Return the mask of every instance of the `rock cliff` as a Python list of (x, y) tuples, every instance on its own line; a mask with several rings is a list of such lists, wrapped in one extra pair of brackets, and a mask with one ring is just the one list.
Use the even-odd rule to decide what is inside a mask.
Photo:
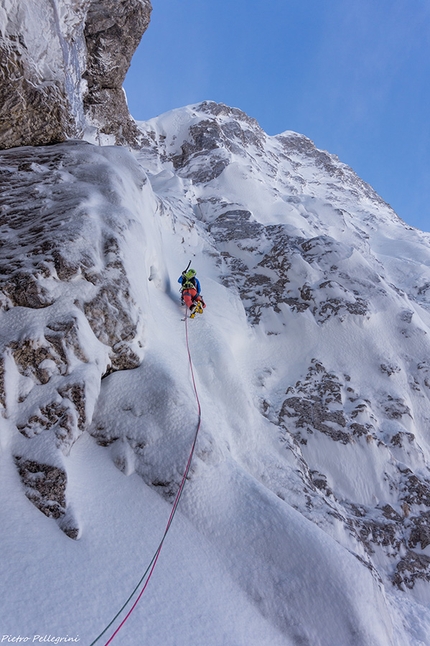
[(0, 148), (9, 148), (17, 146), (50, 144), (81, 136), (87, 126), (92, 126), (98, 133), (114, 135), (116, 143), (135, 145), (137, 132), (127, 108), (122, 85), (133, 54), (149, 22), (151, 9), (150, 0), (40, 0), (36, 3), (19, 0), (0, 0)]

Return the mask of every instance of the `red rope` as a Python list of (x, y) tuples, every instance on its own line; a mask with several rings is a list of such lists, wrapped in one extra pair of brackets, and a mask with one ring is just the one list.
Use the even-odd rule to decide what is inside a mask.
[(151, 578), (156, 565), (163, 546), (164, 541), (170, 528), (180, 500), (190, 468), (196, 445), (197, 439), (201, 424), (201, 406), (197, 388), (189, 345), (188, 322), (188, 317), (186, 312), (185, 324), (186, 338), (186, 344), (189, 363), (192, 380), (193, 388), (198, 408), (198, 422), (191, 449), (183, 476), (177, 493), (171, 511), (163, 536), (155, 553), (152, 560), (152, 565), (149, 571), (147, 578), (143, 587), (129, 611), (104, 646), (108, 646), (111, 643), (128, 619), (137, 605), (145, 591)]

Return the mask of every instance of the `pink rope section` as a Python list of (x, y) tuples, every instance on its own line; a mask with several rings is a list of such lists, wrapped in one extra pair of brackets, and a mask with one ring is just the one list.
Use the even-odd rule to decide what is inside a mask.
[(198, 422), (187, 463), (178, 491), (174, 500), (172, 508), (163, 536), (153, 557), (150, 569), (144, 585), (142, 589), (128, 612), (109, 639), (105, 644), (105, 646), (109, 645), (124, 625), (136, 607), (145, 591), (151, 578), (163, 546), (164, 541), (168, 533), (178, 506), (190, 468), (196, 445), (198, 435), (201, 425), (201, 406), (196, 383), (189, 344), (188, 321), (187, 314), (185, 320), (186, 345), (194, 393), (198, 408)]

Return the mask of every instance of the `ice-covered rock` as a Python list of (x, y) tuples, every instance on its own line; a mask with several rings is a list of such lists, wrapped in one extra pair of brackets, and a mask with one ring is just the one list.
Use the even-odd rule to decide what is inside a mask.
[(23, 0), (0, 0), (0, 148), (9, 148), (17, 146), (49, 144), (81, 136), (85, 129), (91, 126), (98, 137), (104, 134), (111, 135), (115, 143), (135, 145), (137, 132), (126, 105), (122, 84), (135, 49), (149, 22), (151, 7), (149, 0), (41, 0), (30, 2)]

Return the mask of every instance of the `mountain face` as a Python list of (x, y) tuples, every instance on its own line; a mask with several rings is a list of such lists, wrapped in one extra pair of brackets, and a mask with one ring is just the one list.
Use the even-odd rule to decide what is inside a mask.
[(81, 136), (84, 131), (92, 129), (98, 138), (110, 135), (115, 143), (135, 145), (137, 132), (135, 125), (128, 112), (122, 85), (133, 54), (149, 22), (151, 7), (149, 0), (38, 0), (32, 3), (25, 0), (0, 0), (0, 148), (4, 149), (18, 146), (50, 144)]
[(116, 640), (125, 646), (139, 643), (343, 646), (416, 646), (430, 643), (430, 359), (430, 235), (407, 226), (380, 197), (347, 166), (296, 132), (267, 136), (255, 121), (237, 109), (205, 101), (139, 124), (139, 151), (74, 140), (51, 146), (17, 148), (0, 152), (1, 306), (1, 492), (4, 520), (1, 530), (4, 634), (67, 634), (89, 645), (121, 607), (147, 566), (161, 538), (183, 473), (197, 422), (197, 407), (191, 384), (177, 278), (190, 259), (200, 278), (207, 307), (203, 315), (188, 321), (190, 347), (202, 409), (202, 427), (179, 511), (146, 594)]

